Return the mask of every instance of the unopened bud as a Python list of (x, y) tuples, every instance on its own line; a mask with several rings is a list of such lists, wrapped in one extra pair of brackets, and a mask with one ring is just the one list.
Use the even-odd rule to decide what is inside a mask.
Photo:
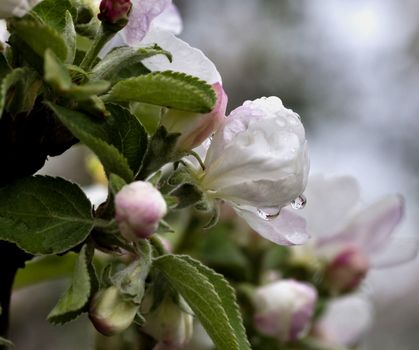
[(357, 288), (365, 277), (369, 268), (369, 260), (357, 247), (348, 247), (335, 256), (335, 257), (327, 268), (326, 273), (326, 281), (333, 292), (342, 293), (349, 292)]
[(256, 329), (261, 333), (275, 338), (283, 342), (298, 340), (305, 335), (309, 328), (314, 311), (317, 298), (317, 292), (315, 288), (309, 284), (298, 282), (294, 280), (282, 280), (264, 286), (257, 289), (254, 296), (255, 315), (254, 320)]
[(167, 205), (161, 193), (148, 182), (137, 181), (123, 187), (121, 191), (115, 196), (115, 203), (116, 219), (121, 233), (128, 241), (136, 241), (142, 238), (147, 238), (157, 230), (160, 221), (167, 212)]
[[(157, 309), (147, 314), (143, 313), (145, 317), (146, 321), (145, 325), (140, 329), (158, 341), (158, 346), (154, 349), (164, 349), (179, 350), (184, 348), (191, 339), (193, 334), (193, 320), (192, 311), (186, 313), (184, 309), (189, 307), (185, 304), (181, 307), (174, 302), (170, 297), (166, 297)], [(145, 300), (144, 304), (150, 304), (150, 300)]]
[(162, 119), (162, 123), (166, 128), (169, 131), (173, 133), (181, 133), (177, 144), (177, 148), (183, 151), (192, 149), (200, 145), (218, 129), (225, 117), (226, 108), (228, 99), (220, 83), (217, 83), (212, 86), (216, 94), (217, 99), (214, 107), (212, 111), (206, 114), (193, 113), (175, 110), (169, 110)]
[(100, 12), (98, 15), (99, 20), (105, 24), (115, 29), (115, 31), (118, 31), (125, 27), (128, 22), (129, 15), (132, 5), (131, 0), (102, 0), (100, 4)]
[(102, 333), (103, 335), (110, 336), (120, 333), (129, 327), (133, 321), (138, 310), (138, 305), (134, 304), (133, 302), (124, 300), (118, 289), (114, 285), (104, 290), (99, 291), (94, 297), (90, 306), (89, 317), (98, 332)]

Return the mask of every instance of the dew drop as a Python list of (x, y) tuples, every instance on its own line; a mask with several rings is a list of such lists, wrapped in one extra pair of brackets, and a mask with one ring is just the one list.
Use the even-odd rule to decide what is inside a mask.
[(300, 196), (296, 198), (296, 199), (291, 202), (291, 205), (293, 209), (299, 210), (304, 208), (307, 202), (307, 200), (305, 196), (304, 195), (300, 195)]
[(269, 221), (274, 219), (279, 216), (280, 212), (280, 208), (276, 207), (269, 207), (267, 208), (258, 208), (257, 211), (258, 215), (264, 220)]

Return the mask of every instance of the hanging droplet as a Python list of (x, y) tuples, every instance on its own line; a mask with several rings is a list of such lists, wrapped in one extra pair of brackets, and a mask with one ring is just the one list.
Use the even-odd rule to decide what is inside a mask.
[(304, 208), (307, 202), (307, 200), (305, 196), (303, 195), (301, 195), (296, 198), (296, 199), (291, 202), (291, 205), (293, 209), (299, 210)]
[(258, 214), (262, 219), (267, 221), (272, 220), (279, 216), (280, 212), (280, 208), (276, 207), (269, 207), (267, 208), (258, 208), (257, 211)]

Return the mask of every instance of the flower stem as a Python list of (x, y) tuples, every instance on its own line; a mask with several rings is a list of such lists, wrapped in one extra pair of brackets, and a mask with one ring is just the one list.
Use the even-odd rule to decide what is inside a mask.
[(83, 69), (88, 72), (92, 67), (98, 55), (105, 45), (109, 41), (115, 36), (116, 32), (108, 30), (103, 24), (101, 24), (92, 45), (84, 57), (79, 67)]

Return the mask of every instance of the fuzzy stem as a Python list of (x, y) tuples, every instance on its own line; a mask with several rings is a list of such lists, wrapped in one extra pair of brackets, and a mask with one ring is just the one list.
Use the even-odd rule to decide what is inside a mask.
[(102, 23), (92, 44), (92, 45), (81, 62), (80, 67), (85, 70), (88, 71), (91, 69), (98, 55), (107, 42), (111, 40), (115, 36), (116, 32), (108, 30)]

